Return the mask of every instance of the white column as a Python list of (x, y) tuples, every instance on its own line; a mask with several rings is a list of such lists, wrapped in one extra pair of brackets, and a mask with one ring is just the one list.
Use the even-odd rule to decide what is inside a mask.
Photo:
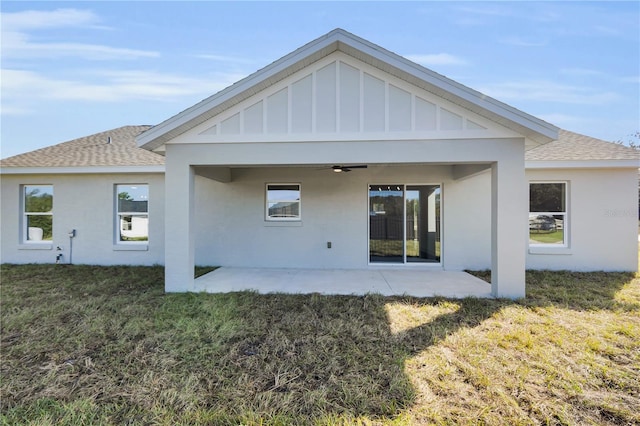
[(491, 284), (493, 296), (515, 299), (525, 296), (525, 262), (527, 243), (527, 217), (528, 195), (524, 166), (524, 154), (521, 149), (521, 154), (498, 161), (492, 165), (492, 206), (491, 216), (492, 242), (491, 246), (492, 264)]
[(167, 146), (165, 173), (165, 292), (183, 292), (194, 291), (194, 207), (194, 171), (186, 161), (181, 160), (179, 152), (169, 152), (171, 147)]

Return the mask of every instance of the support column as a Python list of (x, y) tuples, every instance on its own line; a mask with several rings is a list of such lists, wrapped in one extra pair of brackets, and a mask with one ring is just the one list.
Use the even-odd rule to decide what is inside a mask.
[[(183, 292), (194, 291), (194, 254), (195, 250), (194, 237), (194, 171), (186, 161), (180, 160), (180, 152), (174, 152), (166, 156), (165, 177), (165, 292)], [(167, 145), (167, 154), (171, 148)]]
[(492, 205), (491, 218), (492, 240), (491, 248), (492, 264), (491, 284), (493, 297), (517, 299), (525, 296), (525, 269), (527, 241), (527, 215), (528, 195), (524, 166), (524, 153), (521, 147), (519, 153), (513, 156), (509, 155), (507, 159), (500, 160), (493, 164), (491, 169), (492, 177)]

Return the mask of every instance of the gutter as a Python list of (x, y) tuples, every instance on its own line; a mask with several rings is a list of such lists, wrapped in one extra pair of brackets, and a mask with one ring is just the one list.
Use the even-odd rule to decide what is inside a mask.
[(165, 165), (154, 165), (152, 166), (95, 166), (69, 167), (0, 167), (0, 175), (13, 175), (36, 174), (109, 174), (114, 173), (118, 174), (123, 173), (165, 173)]

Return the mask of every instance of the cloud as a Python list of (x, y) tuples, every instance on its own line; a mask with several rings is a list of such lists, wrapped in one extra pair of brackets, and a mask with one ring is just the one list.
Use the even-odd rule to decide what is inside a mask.
[(147, 57), (160, 57), (159, 52), (139, 50), (126, 48), (116, 48), (103, 45), (78, 43), (34, 43), (29, 41), (28, 36), (22, 33), (3, 33), (3, 44), (2, 48), (4, 57), (21, 58), (31, 58), (35, 57), (39, 58), (78, 57), (89, 60), (110, 60), (119, 59), (123, 60)]
[(1, 13), (2, 25), (5, 31), (19, 31), (39, 29), (54, 28), (91, 26), (99, 23), (99, 17), (89, 10), (67, 9), (59, 9), (52, 11), (36, 11), (34, 10), (8, 13)]
[(465, 13), (475, 15), (486, 16), (509, 17), (514, 15), (513, 9), (506, 7), (503, 3), (498, 7), (496, 6), (492, 7), (486, 4), (481, 5), (480, 7), (468, 5), (463, 6), (459, 6), (454, 9), (461, 13)]
[(560, 69), (560, 73), (565, 75), (580, 76), (601, 76), (605, 74), (601, 71), (592, 69), (582, 68), (564, 68)]
[(99, 17), (90, 11), (73, 9), (59, 9), (52, 11), (27, 11), (2, 14), (2, 47), (3, 59), (18, 58), (43, 58), (76, 57), (88, 60), (126, 60), (161, 56), (158, 52), (94, 44), (67, 42), (46, 43), (34, 42), (30, 33), (43, 29), (60, 28), (87, 27), (98, 29), (106, 28), (98, 26)]
[(213, 54), (196, 54), (191, 56), (195, 58), (220, 62), (236, 64), (250, 64), (255, 62), (247, 58), (238, 57), (234, 56), (223, 55)]
[(580, 104), (599, 105), (611, 103), (621, 98), (619, 94), (608, 91), (601, 91), (591, 88), (560, 84), (548, 81), (522, 81), (520, 82), (510, 82), (498, 83), (478, 88), (480, 91), (500, 100), (507, 101), (516, 100), (520, 101), (525, 100), (555, 103)]
[(635, 76), (624, 77), (620, 80), (623, 82), (628, 83), (640, 84), (640, 75)]
[(15, 105), (7, 105), (3, 102), (2, 108), (0, 110), (0, 114), (4, 116), (21, 116), (33, 114), (33, 110)]
[(441, 53), (437, 54), (414, 54), (404, 55), (405, 58), (424, 66), (452, 65), (466, 65), (467, 61), (459, 57), (446, 53)]
[(216, 93), (242, 77), (235, 74), (218, 74), (197, 78), (147, 71), (137, 70), (84, 73), (83, 78), (70, 79), (54, 78), (44, 76), (32, 71), (2, 69), (3, 110), (6, 104), (10, 107), (18, 103), (30, 102), (35, 104), (40, 100), (103, 102), (118, 102), (136, 100), (171, 101), (184, 97), (199, 94)]
[(526, 39), (515, 36), (504, 38), (499, 40), (500, 43), (508, 45), (523, 47), (539, 47), (546, 46), (549, 42), (545, 40), (538, 40), (530, 38)]

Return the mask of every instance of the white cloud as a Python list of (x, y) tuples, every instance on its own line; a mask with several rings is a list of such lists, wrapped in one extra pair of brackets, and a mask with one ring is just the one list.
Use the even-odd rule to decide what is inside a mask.
[(493, 97), (504, 101), (517, 100), (521, 101), (526, 100), (556, 103), (581, 104), (598, 105), (611, 103), (621, 98), (619, 94), (608, 91), (600, 91), (596, 89), (562, 84), (546, 81), (522, 81), (520, 82), (507, 82), (488, 85), (479, 88), (480, 91)]
[(77, 43), (34, 43), (29, 41), (28, 36), (22, 33), (3, 33), (3, 47), (2, 45), (3, 56), (17, 58), (56, 58), (64, 56), (67, 57), (72, 56), (92, 60), (135, 59), (146, 57), (158, 57), (161, 55), (157, 52), (123, 48), (117, 48), (101, 45)]
[(466, 3), (462, 3), (466, 6), (459, 6), (455, 8), (458, 12), (471, 14), (473, 15), (488, 16), (509, 17), (514, 15), (513, 9), (506, 7), (503, 3), (499, 6), (491, 6), (487, 4), (483, 4), (482, 6), (478, 7), (474, 5), (473, 6)]
[(446, 53), (441, 53), (437, 54), (415, 54), (405, 55), (405, 58), (424, 66), (453, 65), (466, 65), (467, 61), (459, 57)]
[(636, 75), (638, 76), (633, 76), (625, 77), (621, 79), (622, 82), (629, 83), (640, 84), (640, 75)]
[(564, 68), (560, 70), (561, 74), (577, 76), (600, 76), (605, 74), (601, 71), (592, 69), (582, 68)]
[(3, 28), (7, 31), (18, 31), (39, 29), (86, 26), (96, 25), (99, 21), (99, 17), (89, 10), (67, 9), (58, 9), (53, 11), (37, 11), (33, 10), (1, 14)]
[(172, 101), (183, 97), (199, 94), (213, 94), (226, 87), (242, 77), (235, 74), (219, 74), (195, 78), (178, 75), (136, 70), (104, 72), (98, 71), (83, 75), (84, 79), (61, 79), (46, 77), (31, 71), (2, 69), (2, 80), (3, 110), (6, 104), (11, 107), (19, 102), (23, 105), (26, 100), (34, 104), (41, 100), (108, 102), (117, 102), (133, 100)]
[(3, 101), (2, 109), (0, 107), (0, 114), (4, 116), (20, 116), (29, 115), (33, 113), (34, 111), (30, 109), (23, 107), (15, 105), (5, 105)]
[(91, 11), (72, 9), (59, 9), (52, 11), (28, 11), (2, 14), (2, 49), (3, 59), (18, 58), (43, 58), (78, 57), (89, 60), (135, 59), (147, 57), (160, 57), (158, 52), (108, 46), (104, 45), (68, 42), (44, 43), (32, 41), (31, 32), (44, 29), (59, 28), (87, 27), (105, 29), (96, 25), (100, 18)]
[(220, 62), (236, 64), (251, 64), (255, 62), (247, 58), (226, 55), (212, 54), (196, 54), (192, 56), (195, 58)]

